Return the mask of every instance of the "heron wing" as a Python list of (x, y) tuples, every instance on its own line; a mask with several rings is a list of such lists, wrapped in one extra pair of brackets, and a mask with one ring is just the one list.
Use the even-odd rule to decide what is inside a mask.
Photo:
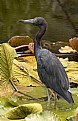
[(38, 70), (39, 76), (42, 82), (48, 87), (50, 87), (52, 84), (53, 88), (54, 86), (58, 86), (58, 90), (60, 87), (61, 85), (61, 88), (65, 89), (63, 90), (68, 90), (69, 86), (69, 83), (68, 78), (64, 69), (61, 63), (55, 55), (48, 50), (44, 49), (42, 49), (38, 56), (37, 60)]

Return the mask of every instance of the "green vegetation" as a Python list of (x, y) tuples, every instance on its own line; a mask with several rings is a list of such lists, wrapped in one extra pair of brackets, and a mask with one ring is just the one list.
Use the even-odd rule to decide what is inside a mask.
[[(72, 89), (73, 97), (75, 104), (72, 106), (62, 99), (59, 99), (57, 102), (57, 107), (58, 108), (54, 109), (54, 102), (52, 98), (51, 104), (47, 105), (47, 101), (44, 101), (45, 97), (47, 96), (45, 87), (40, 81), (37, 72), (36, 66), (36, 62), (34, 56), (23, 57), (23, 62), (22, 62), (18, 59), (19, 60), (14, 59), (14, 57), (18, 57), (15, 51), (11, 46), (6, 43), (4, 43), (0, 45), (0, 57), (1, 55), (0, 62), (0, 67), (1, 65), (0, 71), (1, 75), (0, 76), (0, 120), (3, 121), (11, 121), (11, 119), (14, 121), (17, 119), (17, 121), (25, 121), (22, 118), (25, 118), (25, 120), (26, 121), (40, 120), (43, 121), (43, 120), (45, 116), (45, 121), (47, 120), (50, 121), (64, 121), (67, 119), (68, 121), (73, 120), (71, 121), (75, 120), (75, 117), (78, 111), (78, 88), (76, 88)], [(78, 62), (71, 61), (71, 62), (66, 59), (60, 59), (60, 60), (63, 64), (66, 70), (71, 82), (73, 82), (78, 83), (78, 78), (77, 80), (78, 73), (78, 69), (77, 71), (78, 66)], [(41, 114), (33, 114), (31, 113), (36, 113), (38, 112)], [(28, 114), (32, 114), (28, 116), (27, 116)], [(42, 112), (42, 108), (43, 106), (43, 110)], [(21, 92), (23, 93), (18, 93)], [(18, 90), (19, 88), (19, 92)], [(34, 96), (34, 100), (33, 98)], [(9, 81), (10, 80), (12, 81)], [(25, 95), (26, 94), (28, 95)], [(31, 99), (33, 100), (30, 100)], [(39, 100), (36, 100), (37, 99)], [(41, 112), (43, 113), (40, 113)]]

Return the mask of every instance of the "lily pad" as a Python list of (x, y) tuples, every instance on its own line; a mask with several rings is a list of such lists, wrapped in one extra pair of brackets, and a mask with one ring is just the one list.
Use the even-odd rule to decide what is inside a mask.
[(74, 112), (73, 116), (68, 117), (67, 120), (68, 121), (78, 121), (78, 106), (74, 111)]
[(5, 95), (6, 91), (7, 92), (9, 93), (10, 91), (10, 95), (12, 91), (13, 92), (11, 88), (12, 88), (10, 84), (9, 85), (9, 80), (12, 80), (12, 66), (14, 57), (18, 57), (17, 56), (15, 49), (11, 47), (8, 43), (4, 43), (0, 45), (0, 97), (4, 95)]
[(8, 107), (12, 107), (12, 108), (16, 106), (18, 106), (18, 98), (14, 96), (10, 96), (12, 97), (4, 98), (4, 97), (0, 99), (1, 103), (0, 104), (7, 108)]
[(77, 51), (75, 50), (74, 50), (70, 47), (68, 46), (64, 46), (66, 47), (61, 47), (59, 50), (60, 53), (71, 53), (71, 52), (75, 53)]
[(32, 42), (33, 41), (32, 38), (31, 38), (28, 36), (13, 36), (8, 42), (12, 47), (21, 46), (22, 45), (26, 45)]
[(76, 37), (69, 39), (69, 42), (70, 46), (78, 52), (78, 37)]
[(15, 48), (12, 48), (9, 44), (5, 43), (3, 43), (0, 48), (1, 53), (0, 54), (0, 65), (1, 69), (0, 67), (1, 76), (1, 80), (4, 81), (4, 80), (7, 81), (10, 79), (11, 79), (12, 75), (12, 66), (14, 57), (18, 56), (17, 55), (14, 49)]
[(67, 68), (65, 69), (70, 80), (70, 82), (73, 82), (78, 84), (78, 62), (73, 61), (69, 61), (68, 64)]
[(22, 119), (26, 117), (28, 115), (32, 113), (35, 114), (33, 113), (38, 113), (42, 112), (42, 108), (41, 104), (37, 103), (33, 103), (29, 104), (26, 104), (20, 105), (17, 107), (13, 108), (10, 110), (6, 112), (6, 117), (9, 119)]
[[(13, 69), (12, 73), (13, 71), (13, 76), (18, 80), (20, 81), (18, 82), (14, 80), (14, 83), (19, 86), (26, 86), (24, 87), (32, 85), (33, 86), (41, 86), (41, 81), (39, 79), (37, 71), (34, 71), (34, 67), (36, 64), (35, 58), (33, 57), (28, 57), (24, 58), (27, 59), (25, 61), (27, 62), (20, 62), (14, 59), (13, 64), (12, 71)], [(38, 80), (40, 81), (37, 81)]]
[(61, 121), (59, 117), (55, 114), (49, 111), (45, 111), (40, 114), (32, 114), (26, 117), (25, 120), (26, 121)]

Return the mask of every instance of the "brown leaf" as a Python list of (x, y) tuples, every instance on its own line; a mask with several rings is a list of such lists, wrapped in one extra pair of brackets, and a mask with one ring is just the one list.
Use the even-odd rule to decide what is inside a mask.
[(31, 38), (28, 36), (13, 36), (8, 42), (11, 46), (16, 47), (17, 46), (26, 45), (32, 42), (33, 41), (32, 38)]

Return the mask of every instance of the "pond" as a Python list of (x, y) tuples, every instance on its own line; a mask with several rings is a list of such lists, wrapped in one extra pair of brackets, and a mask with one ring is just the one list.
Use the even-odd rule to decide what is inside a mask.
[(45, 40), (53, 42), (60, 41), (68, 41), (69, 38), (73, 37), (78, 35), (78, 0), (60, 0), (61, 1), (61, 5), (59, 2), (59, 0), (38, 0), (39, 1), (35, 0), (0, 0), (0, 43), (7, 42), (10, 37), (17, 35), (29, 35), (30, 37), (34, 39), (35, 34), (37, 30), (37, 28), (30, 25), (27, 25), (19, 24), (16, 22), (20, 19), (26, 19), (33, 18), (37, 16), (40, 16), (45, 18), (48, 23), (48, 28), (46, 33), (44, 37)]

